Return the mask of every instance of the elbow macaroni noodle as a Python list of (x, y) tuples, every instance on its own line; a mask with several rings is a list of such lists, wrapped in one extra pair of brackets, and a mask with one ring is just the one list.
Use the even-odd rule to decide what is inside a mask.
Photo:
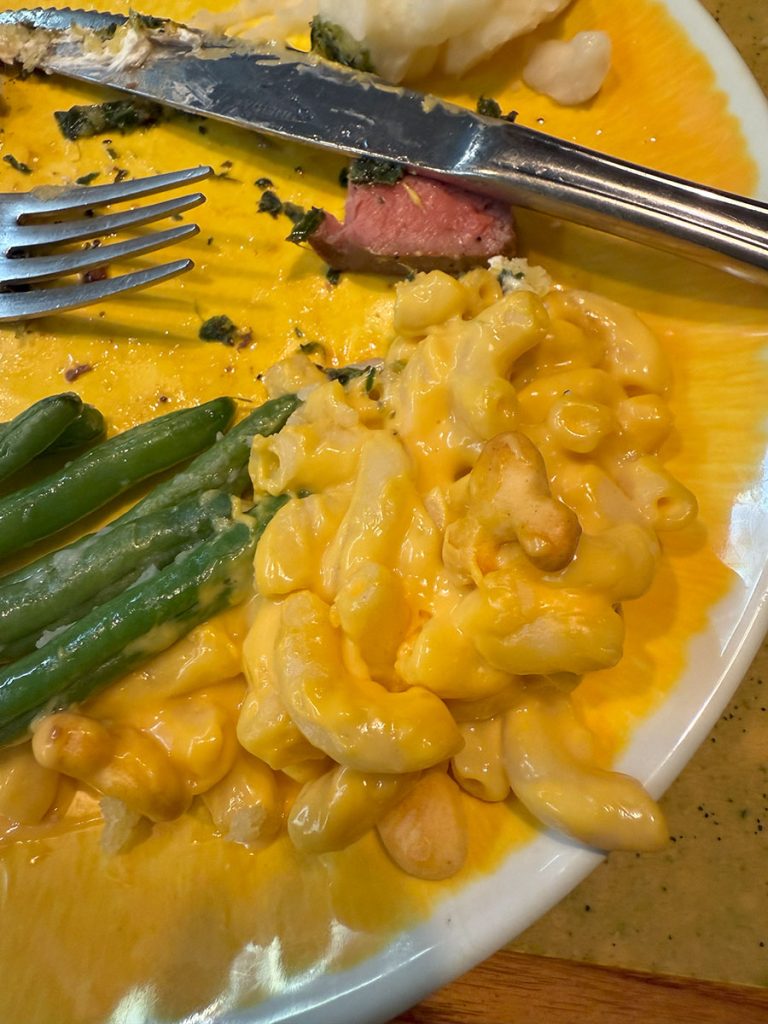
[(220, 833), (246, 845), (268, 842), (283, 830), (305, 855), (340, 850), (375, 828), (386, 851), (407, 873), (433, 880), (459, 871), (467, 854), (466, 798), (498, 803), (515, 797), (546, 826), (605, 849), (652, 849), (664, 842), (664, 819), (640, 784), (601, 765), (569, 698), (581, 674), (617, 664), (622, 654), (624, 627), (620, 604), (647, 591), (660, 556), (658, 533), (684, 527), (696, 517), (695, 498), (665, 467), (662, 446), (670, 431), (669, 370), (656, 338), (634, 313), (604, 298), (578, 291), (527, 287), (525, 276), (495, 267), (456, 279), (435, 271), (398, 286), (394, 320), (396, 335), (375, 378), (365, 373), (345, 385), (322, 374), (305, 355), (292, 355), (265, 375), (272, 395), (300, 388), (304, 402), (277, 436), (254, 438), (249, 466), (255, 494), (292, 494), (268, 526), (256, 552), (254, 604), (206, 625), (144, 669), (77, 709), (45, 716), (36, 724), (32, 743), (0, 754), (0, 815), (15, 828), (36, 825), (56, 806), (58, 780), (64, 775), (98, 791), (108, 808), (159, 822), (182, 814), (199, 795)]

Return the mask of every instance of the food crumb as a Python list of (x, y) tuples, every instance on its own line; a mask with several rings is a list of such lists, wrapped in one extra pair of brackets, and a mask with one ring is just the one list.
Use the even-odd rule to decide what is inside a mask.
[(2, 159), (14, 169), (23, 174), (28, 175), (32, 173), (32, 169), (25, 163), (19, 160), (11, 154), (5, 154)]
[(108, 269), (105, 265), (101, 267), (97, 267), (82, 274), (82, 279), (83, 283), (92, 283), (108, 279)]
[(80, 363), (72, 366), (65, 370), (63, 374), (67, 382), (73, 382), (75, 381), (85, 374), (91, 372), (94, 368), (92, 364), (86, 363)]

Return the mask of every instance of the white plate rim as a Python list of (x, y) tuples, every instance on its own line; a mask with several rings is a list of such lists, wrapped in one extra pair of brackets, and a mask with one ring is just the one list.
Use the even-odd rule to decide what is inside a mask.
[[(559, 901), (602, 861), (602, 854), (548, 833), (508, 855), (500, 867), (440, 902), (429, 919), (395, 938), (379, 952), (349, 970), (297, 979), (274, 1000), (212, 1018), (207, 1011), (190, 1016), (183, 1023), (262, 1024), (383, 1024), (493, 954)], [(713, 626), (693, 641), (687, 670), (668, 700), (636, 729), (618, 767), (641, 779), (654, 796), (660, 796), (674, 780), (717, 721), (745, 675), (768, 629), (768, 562), (712, 610), (712, 621), (722, 620), (719, 633)], [(768, 200), (768, 101), (731, 41), (697, 0), (659, 0), (706, 58), (741, 127), (758, 170), (755, 195)], [(715, 652), (720, 670), (708, 681), (695, 716), (682, 724), (674, 715), (690, 687), (701, 683), (689, 677), (696, 658), (711, 660)], [(657, 740), (660, 728), (667, 742), (663, 755), (648, 759), (646, 738), (653, 732)], [(516, 880), (511, 903), (503, 887)], [(762, 484), (768, 506), (768, 465)]]

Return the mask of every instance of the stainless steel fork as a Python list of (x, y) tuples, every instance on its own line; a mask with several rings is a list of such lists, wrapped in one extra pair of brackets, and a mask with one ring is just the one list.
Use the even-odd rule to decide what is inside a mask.
[[(0, 194), (0, 322), (21, 321), (87, 305), (129, 290), (150, 286), (189, 270), (194, 265), (190, 259), (182, 259), (112, 277), (102, 276), (98, 271), (114, 262), (148, 253), (196, 235), (200, 228), (195, 224), (186, 224), (105, 245), (93, 240), (177, 215), (206, 201), (200, 192), (101, 216), (98, 208), (138, 199), (203, 180), (212, 173), (211, 167), (201, 167), (105, 185), (66, 188), (42, 187), (27, 193)], [(79, 284), (49, 287), (42, 283), (77, 274), (85, 276)], [(57, 247), (91, 240), (91, 246), (77, 250), (56, 251)]]

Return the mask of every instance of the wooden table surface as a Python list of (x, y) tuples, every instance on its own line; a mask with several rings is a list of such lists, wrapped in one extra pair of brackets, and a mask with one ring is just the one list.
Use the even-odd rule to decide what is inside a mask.
[[(663, 1024), (766, 1024), (768, 1020), (768, 986), (768, 968), (768, 932), (760, 938), (768, 924), (768, 871), (752, 869), (754, 862), (768, 868), (768, 843), (759, 815), (744, 822), (744, 809), (756, 789), (766, 790), (765, 770), (768, 763), (768, 718), (760, 718), (768, 695), (768, 639), (724, 718), (663, 801), (670, 824), (679, 834), (674, 855), (663, 862), (615, 854), (556, 908), (515, 943), (396, 1019), (392, 1024), (552, 1024)], [(732, 904), (746, 910), (747, 925), (721, 944), (716, 925), (695, 944), (659, 964), (651, 934), (639, 923), (621, 923), (623, 941), (601, 942), (616, 925), (610, 916), (591, 913), (616, 893), (629, 892), (639, 874), (649, 871), (665, 893), (664, 872), (727, 871), (733, 877)], [(739, 50), (764, 90), (768, 93), (768, 0), (701, 0)], [(695, 915), (697, 895), (678, 885), (669, 914)], [(691, 826), (696, 813), (709, 820), (718, 815), (725, 820), (720, 837)], [(737, 738), (750, 733), (759, 736), (750, 759)], [(741, 843), (728, 853), (728, 836), (742, 828)], [(765, 961), (763, 974), (755, 964), (753, 945), (758, 945)], [(712, 814), (692, 795), (706, 789)], [(734, 806), (734, 818), (726, 818), (729, 806)]]
[(469, 973), (398, 1018), (393, 1024), (577, 1024), (723, 1024), (764, 1024), (768, 1019), (768, 989), (748, 986), (738, 986), (610, 968), (503, 950)]

